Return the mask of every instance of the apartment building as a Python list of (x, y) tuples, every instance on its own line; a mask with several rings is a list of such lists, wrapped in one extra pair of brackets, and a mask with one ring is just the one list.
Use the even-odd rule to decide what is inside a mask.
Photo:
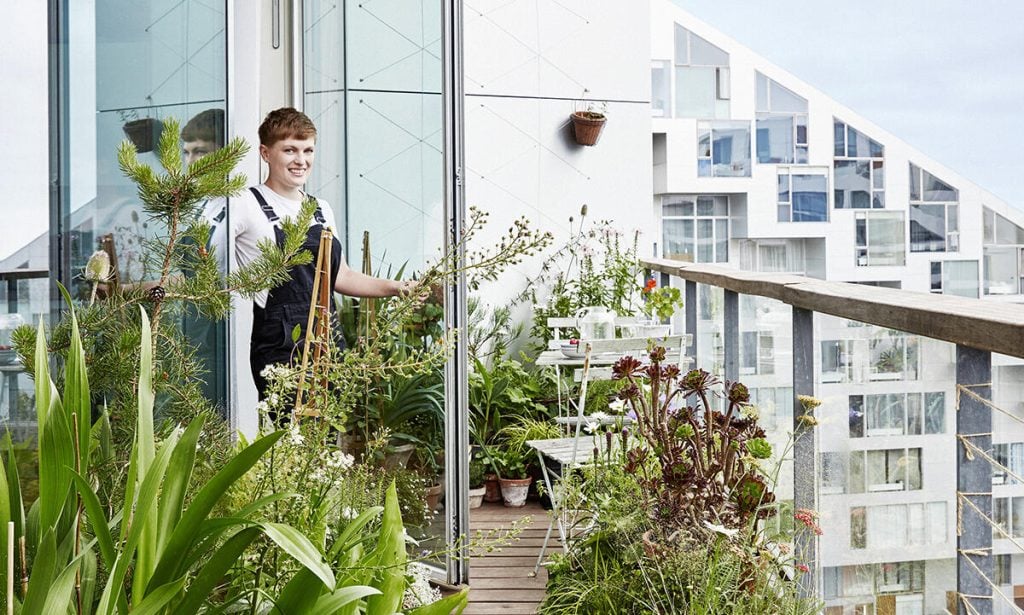
[[(655, 213), (660, 220), (660, 255), (665, 258), (724, 265), (752, 271), (796, 273), (816, 278), (979, 298), (1022, 310), (1024, 215), (988, 192), (666, 0), (654, 0), (651, 10), (651, 99)], [(883, 613), (918, 614), (946, 613), (946, 592), (956, 588), (956, 472), (954, 346), (830, 317), (816, 320), (816, 391), (821, 399), (817, 480), (822, 528), (819, 587), (829, 615)], [(792, 372), (790, 317), (781, 304), (741, 295), (739, 372), (781, 445), (791, 424)], [(721, 293), (700, 287), (698, 365), (721, 370)], [(994, 473), (994, 520), (1014, 536), (1024, 535), (1024, 493), (1015, 473)], [(993, 361), (994, 402), (1003, 409), (1020, 412), (1024, 367), (1017, 361), (998, 359)], [(1009, 467), (1024, 469), (1024, 428), (1004, 415), (993, 418), (994, 456)], [(996, 532), (996, 582), (1009, 597), (1024, 591), (1024, 557)]]

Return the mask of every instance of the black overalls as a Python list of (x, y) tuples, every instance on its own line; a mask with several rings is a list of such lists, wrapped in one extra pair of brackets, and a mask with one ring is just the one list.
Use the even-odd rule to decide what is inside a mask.
[[(260, 373), (267, 365), (298, 360), (304, 341), (311, 300), (315, 282), (316, 255), (319, 251), (321, 233), (327, 222), (318, 204), (314, 214), (316, 223), (309, 228), (303, 247), (315, 256), (309, 264), (297, 266), (290, 269), (291, 280), (270, 290), (264, 308), (253, 303), (253, 324), (250, 354), (250, 364), (260, 399), (265, 397), (267, 382)], [(284, 248), (284, 234), (279, 225), (279, 218), (257, 188), (250, 188), (268, 221), (274, 226), (275, 241), (279, 248)], [(332, 282), (337, 278), (342, 256), (340, 241), (334, 236), (332, 243), (330, 270)], [(335, 320), (335, 306), (333, 300), (330, 305), (334, 343), (344, 345), (343, 337), (337, 334), (337, 324)], [(293, 343), (292, 332), (297, 324), (300, 329), (298, 341)]]

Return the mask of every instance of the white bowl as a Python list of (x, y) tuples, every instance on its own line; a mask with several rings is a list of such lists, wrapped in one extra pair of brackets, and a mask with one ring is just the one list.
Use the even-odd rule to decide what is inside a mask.
[(578, 344), (563, 343), (560, 347), (560, 350), (565, 357), (574, 359), (583, 358), (585, 354), (585, 350), (581, 348)]

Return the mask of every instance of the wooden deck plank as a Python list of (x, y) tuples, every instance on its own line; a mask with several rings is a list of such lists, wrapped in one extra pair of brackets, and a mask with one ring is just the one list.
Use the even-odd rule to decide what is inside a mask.
[[(543, 567), (534, 575), (534, 569), (550, 520), (549, 513), (532, 501), (522, 508), (512, 508), (491, 504), (472, 511), (470, 522), (471, 531), (488, 531), (509, 528), (518, 520), (521, 531), (509, 544), (490, 552), (476, 554), (470, 561), (470, 602), (464, 613), (468, 615), (527, 615), (536, 613), (545, 593), (547, 573)], [(560, 550), (557, 533), (553, 533), (548, 545), (549, 550)], [(531, 517), (527, 523), (521, 520), (526, 516)]]

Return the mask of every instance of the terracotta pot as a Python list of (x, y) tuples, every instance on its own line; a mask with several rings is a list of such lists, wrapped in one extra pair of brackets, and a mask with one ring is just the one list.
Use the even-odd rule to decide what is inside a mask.
[(469, 497), (469, 509), (475, 509), (481, 507), (485, 496), (486, 486), (483, 486), (469, 489), (468, 493)]
[(485, 490), (484, 501), (489, 502), (500, 502), (502, 499), (501, 491), (498, 478), (496, 474), (487, 474), (485, 477)]
[(425, 502), (430, 511), (435, 511), (439, 508), (444, 489), (443, 484), (437, 484), (427, 488), (425, 495)]
[(528, 477), (524, 479), (511, 479), (501, 478), (500, 481), (502, 496), (506, 507), (521, 507), (525, 505), (527, 494), (533, 479)]

